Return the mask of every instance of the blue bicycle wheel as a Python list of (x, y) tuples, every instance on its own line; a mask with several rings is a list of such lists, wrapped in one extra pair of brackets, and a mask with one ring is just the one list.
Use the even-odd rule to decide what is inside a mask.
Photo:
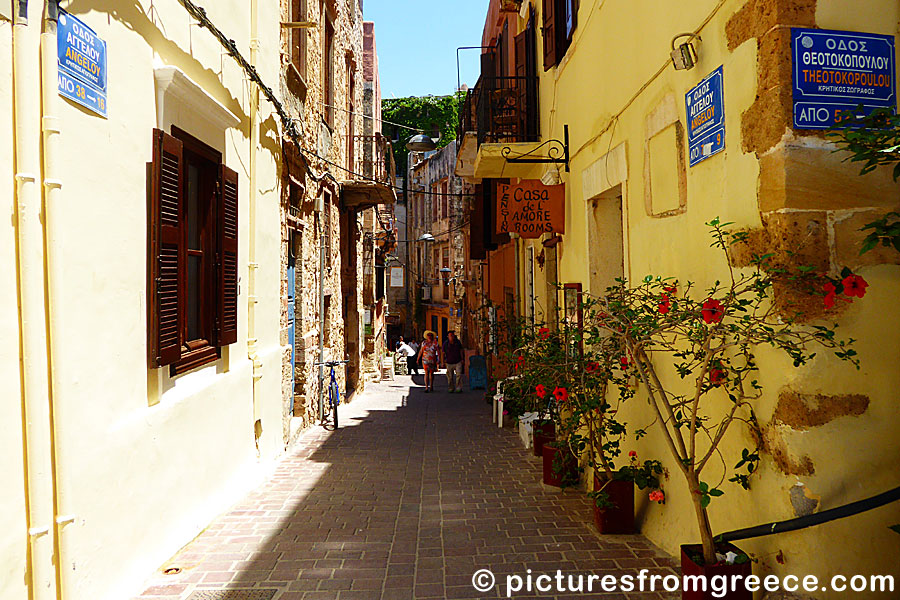
[(330, 400), (334, 423), (334, 429), (338, 429), (338, 407), (340, 400), (338, 386), (336, 381), (332, 380), (329, 389), (329, 400)]

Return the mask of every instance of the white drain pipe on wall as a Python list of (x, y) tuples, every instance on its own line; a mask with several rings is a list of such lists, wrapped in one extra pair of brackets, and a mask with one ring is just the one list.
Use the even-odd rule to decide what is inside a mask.
[(46, 239), (46, 255), (49, 338), (48, 345), (51, 435), (54, 471), (55, 507), (55, 533), (58, 556), (55, 561), (59, 586), (57, 597), (63, 597), (73, 589), (72, 581), (75, 565), (71, 541), (75, 518), (69, 512), (69, 504), (61, 474), (67, 472), (65, 465), (65, 454), (58, 452), (57, 424), (67, 420), (58, 418), (59, 399), (57, 394), (63, 387), (56, 385), (55, 355), (54, 350), (59, 339), (60, 319), (54, 312), (54, 307), (60, 305), (63, 294), (60, 285), (63, 268), (61, 257), (63, 253), (57, 238), (61, 225), (58, 215), (58, 206), (61, 199), (62, 182), (59, 176), (59, 139), (60, 129), (58, 113), (58, 47), (57, 42), (58, 0), (45, 0), (43, 30), (41, 34), (41, 126), (43, 137), (42, 155), (43, 159), (44, 223)]
[(41, 6), (28, 6), (27, 0), (18, 0), (13, 29), (13, 82), (16, 201), (18, 292), (19, 296), (20, 358), (22, 365), (22, 398), (26, 423), (24, 443), (31, 594), (32, 600), (49, 600), (57, 597), (56, 574), (54, 564), (54, 490), (51, 412), (49, 397), (47, 315), (45, 310), (44, 261), (44, 236), (41, 195), (38, 179), (40, 175), (40, 98), (39, 27), (29, 26), (29, 15), (39, 24)]
[[(262, 363), (258, 354), (258, 340), (256, 336), (256, 310), (258, 301), (256, 280), (259, 265), (256, 261), (257, 157), (257, 147), (259, 143), (258, 119), (259, 101), (259, 87), (251, 80), (250, 105), (250, 155), (249, 160), (250, 180), (249, 184), (248, 287), (248, 320), (247, 343), (248, 357), (252, 364), (252, 402), (254, 437), (259, 451), (259, 441), (262, 431), (257, 383), (262, 376)], [(259, 46), (258, 31), (258, 0), (250, 0), (250, 64), (255, 67), (257, 63)]]

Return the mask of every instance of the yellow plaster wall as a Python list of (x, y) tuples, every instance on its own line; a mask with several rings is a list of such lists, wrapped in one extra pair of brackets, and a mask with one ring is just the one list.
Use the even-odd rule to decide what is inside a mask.
[[(63, 532), (71, 551), (64, 566), (73, 570), (67, 598), (121, 599), (140, 591), (143, 579), (206, 526), (209, 521), (257, 483), (283, 449), (280, 339), (281, 277), (280, 153), (278, 127), (270, 104), (261, 99), (256, 223), (250, 224), (250, 139), (249, 88), (244, 74), (207, 31), (196, 26), (177, 0), (132, 2), (71, 0), (62, 6), (92, 27), (108, 46), (109, 118), (105, 120), (65, 100), (59, 101), (62, 194), (54, 218), (61, 226), (49, 251), (58, 263), (60, 297), (52, 303), (55, 318), (62, 324), (54, 341), (58, 482), (66, 502), (61, 509), (77, 517)], [(239, 173), (239, 265), (238, 338), (216, 363), (171, 379), (167, 369), (148, 369), (146, 339), (147, 206), (146, 174), (158, 112), (153, 68), (174, 64), (241, 121), (236, 128), (222, 130), (184, 106), (166, 110), (165, 129), (174, 123), (222, 152), (224, 163)], [(4, 460), (0, 469), (0, 578), (1, 600), (23, 600), (27, 595), (18, 344), (11, 185), (0, 197), (5, 224), (0, 232), (0, 356), (0, 420), (5, 423), (0, 448)], [(256, 333), (262, 369), (256, 388), (262, 429), (255, 441), (251, 365), (247, 357), (249, 231), (256, 227), (257, 284)], [(266, 81), (278, 81), (280, 10), (277, 3), (260, 2), (261, 74)], [(249, 3), (234, 0), (206, 5), (208, 17), (234, 39), (242, 53), (249, 58)], [(0, 81), (10, 79), (9, 24), (0, 22)], [(12, 182), (11, 138), (0, 135), (0, 164)], [(11, 123), (10, 85), (0, 85), (0, 108)]]
[[(583, 190), (598, 192), (621, 183), (623, 191), (625, 273), (633, 279), (656, 273), (697, 282), (700, 289), (727, 275), (725, 261), (710, 247), (706, 221), (718, 216), (741, 227), (760, 227), (758, 195), (759, 157), (741, 150), (741, 118), (757, 97), (757, 47), (753, 39), (728, 52), (725, 33), (727, 20), (746, 3), (742, 0), (688, 2), (596, 0), (582, 2), (574, 41), (560, 65), (540, 74), (541, 137), (562, 139), (562, 124), (569, 124), (572, 156), (570, 173), (558, 173), (567, 184), (566, 233), (558, 248), (560, 282), (581, 282), (588, 290), (590, 255), (604, 252), (603, 244), (590, 244), (590, 203)], [(756, 408), (762, 425), (781, 432), (791, 458), (809, 456), (817, 468), (811, 476), (785, 475), (766, 454), (749, 493), (726, 481), (722, 486), (726, 494), (711, 504), (712, 528), (718, 532), (794, 517), (788, 490), (799, 481), (821, 500), (821, 510), (880, 493), (899, 484), (895, 471), (900, 455), (896, 440), (900, 418), (895, 392), (900, 386), (898, 339), (900, 320), (892, 302), (900, 289), (896, 266), (883, 265), (861, 269), (870, 284), (869, 293), (841, 316), (839, 334), (857, 338), (862, 370), (823, 355), (807, 368), (795, 370), (785, 358), (760, 350), (761, 382), (767, 390)], [(648, 215), (645, 203), (647, 140), (654, 116), (672, 96), (679, 120), (685, 125), (684, 94), (721, 64), (724, 68), (726, 149), (686, 172), (687, 203), (684, 212), (661, 218)], [(900, 521), (900, 508), (896, 504), (860, 516), (802, 531), (740, 543), (759, 559), (755, 573), (832, 575), (886, 573), (900, 575), (900, 538), (886, 527)], [(644, 534), (667, 550), (677, 554), (679, 544), (698, 541), (696, 522), (684, 481), (656, 428), (638, 443), (628, 442), (644, 458), (661, 458), (671, 476), (664, 484), (668, 502), (662, 507), (639, 497), (637, 513)], [(864, 415), (841, 417), (817, 428), (783, 431), (770, 423), (779, 392), (786, 385), (805, 393), (865, 393), (872, 401)], [(820, 27), (896, 34), (900, 8), (891, 0), (852, 4), (836, 0), (819, 0), (816, 15)], [(693, 71), (678, 71), (666, 66), (673, 35), (698, 28), (712, 14), (701, 32), (700, 59)], [(748, 435), (735, 427), (722, 444), (729, 472), (742, 448), (753, 444)], [(638, 397), (627, 407), (625, 419), (632, 429), (652, 422), (647, 405)], [(675, 194), (680, 184), (677, 172), (654, 171), (654, 193)], [(539, 306), (546, 304), (543, 272), (536, 268), (535, 287)], [(714, 485), (725, 470), (714, 462), (702, 477)], [(837, 598), (834, 592), (817, 592), (815, 598)], [(786, 564), (775, 561), (780, 550)]]

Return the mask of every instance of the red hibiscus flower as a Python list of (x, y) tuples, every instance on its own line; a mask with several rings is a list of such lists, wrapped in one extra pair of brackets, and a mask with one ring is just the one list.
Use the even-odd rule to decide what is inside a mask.
[(829, 281), (824, 284), (822, 289), (826, 294), (827, 295), (836, 293), (836, 286), (831, 282)]
[(515, 369), (517, 370), (522, 366), (523, 366), (525, 362), (525, 358), (523, 356), (519, 356), (515, 364)]
[(562, 387), (555, 387), (553, 394), (557, 401), (558, 402), (563, 402), (567, 401), (568, 397), (568, 393), (566, 388)]
[(637, 455), (636, 451), (633, 450), (628, 453), (628, 456), (633, 458), (637, 456)]
[(724, 311), (722, 307), (722, 303), (718, 300), (712, 299), (707, 299), (704, 303), (702, 309), (702, 316), (706, 324), (717, 323), (721, 321), (724, 315)]
[(712, 386), (717, 387), (726, 381), (727, 377), (726, 371), (724, 369), (717, 367), (713, 367), (709, 372), (709, 380)]
[(677, 293), (677, 289), (676, 285), (672, 284), (674, 285), (669, 285), (663, 286), (664, 291), (668, 293), (669, 294), (673, 294)]
[(549, 329), (545, 327), (541, 327), (538, 332), (540, 338), (546, 340), (549, 336)]
[(537, 394), (541, 399), (545, 398), (547, 394), (547, 390), (543, 384), (538, 384), (535, 388)]
[(585, 365), (585, 371), (589, 373), (591, 373), (596, 372), (599, 368), (599, 364), (596, 362), (590, 362)]
[(835, 303), (836, 294), (833, 292), (827, 294), (824, 298), (823, 302), (826, 309), (830, 309), (834, 307)]
[(667, 314), (670, 310), (671, 304), (669, 296), (667, 294), (663, 294), (660, 302), (658, 305), (658, 312), (661, 314)]
[(842, 280), (842, 284), (844, 288), (844, 293), (848, 296), (861, 298), (865, 295), (868, 284), (860, 275), (851, 274)]
[(628, 357), (626, 356), (622, 356), (619, 360), (622, 367), (623, 368), (624, 368), (628, 367), (629, 363)]

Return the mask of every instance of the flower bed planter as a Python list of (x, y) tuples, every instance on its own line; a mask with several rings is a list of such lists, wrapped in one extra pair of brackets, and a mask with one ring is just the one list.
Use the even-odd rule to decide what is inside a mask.
[[(559, 448), (548, 443), (543, 445), (542, 449), (543, 467), (543, 483), (553, 486), (562, 487), (563, 481), (572, 481), (577, 479), (578, 473), (577, 471), (578, 467), (576, 459), (567, 448)], [(557, 461), (562, 461), (562, 469), (554, 469), (554, 466)]]
[(634, 482), (629, 480), (620, 480), (614, 479), (607, 482), (605, 475), (599, 477), (595, 473), (594, 480), (594, 490), (603, 490), (609, 497), (609, 501), (615, 506), (602, 508), (598, 507), (595, 502), (593, 507), (594, 521), (599, 533), (604, 534), (629, 534), (634, 533)]
[[(708, 583), (711, 577), (722, 576), (730, 585), (735, 575), (740, 576), (737, 590), (728, 589), (727, 593), (723, 596), (708, 587), (706, 591), (699, 591), (682, 589), (682, 600), (711, 600), (715, 598), (729, 600), (753, 600), (753, 594), (744, 588), (742, 584), (746, 577), (752, 574), (752, 563), (748, 560), (742, 563), (728, 564), (723, 561), (710, 565), (698, 565), (690, 556), (702, 557), (703, 553), (701, 544), (681, 545), (681, 563), (682, 575), (703, 575)], [(717, 552), (724, 554), (731, 551), (743, 556), (745, 553), (730, 543), (717, 544)]]
[(533, 446), (534, 456), (542, 456), (542, 449), (545, 443), (555, 440), (555, 425), (553, 421), (535, 421), (533, 425)]

